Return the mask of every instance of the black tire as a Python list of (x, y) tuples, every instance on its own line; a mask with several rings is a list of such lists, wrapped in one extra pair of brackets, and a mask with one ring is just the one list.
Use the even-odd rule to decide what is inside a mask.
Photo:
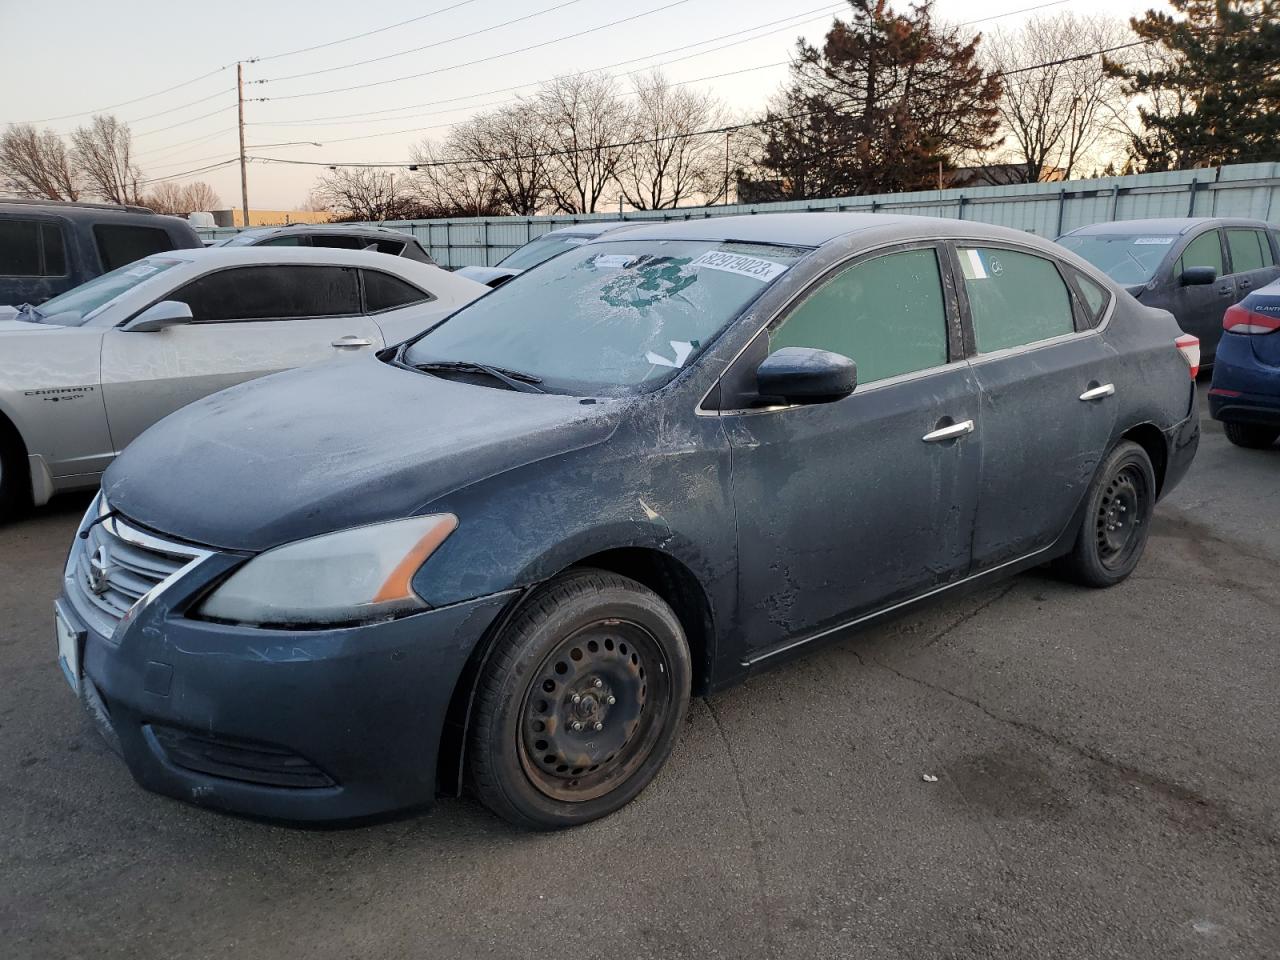
[(1280, 428), (1254, 424), (1231, 422), (1224, 422), (1224, 431), (1229, 441), (1238, 446), (1251, 449), (1263, 449), (1271, 447), (1280, 435)]
[(6, 522), (20, 515), (30, 504), (30, 485), (27, 462), (22, 450), (12, 437), (7, 435), (6, 424), (0, 421), (0, 523)]
[(482, 803), (499, 816), (519, 826), (548, 831), (585, 823), (615, 812), (640, 794), (667, 760), (688, 708), (692, 669), (687, 641), (678, 618), (658, 595), (635, 581), (605, 571), (582, 569), (558, 577), (536, 590), (499, 636), (480, 679), (467, 743), (469, 784)]
[(1061, 568), (1068, 577), (1084, 585), (1101, 588), (1113, 586), (1128, 577), (1140, 560), (1147, 541), (1156, 497), (1156, 479), (1150, 459), (1141, 445), (1123, 440), (1107, 456), (1098, 471), (1088, 493), (1085, 512), (1074, 548), (1063, 560)]

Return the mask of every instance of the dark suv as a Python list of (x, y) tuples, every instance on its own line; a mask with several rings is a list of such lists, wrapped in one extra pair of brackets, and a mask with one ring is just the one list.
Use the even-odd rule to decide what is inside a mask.
[(0, 200), (0, 305), (39, 304), (93, 278), (144, 257), (169, 250), (201, 247), (203, 243), (190, 225), (179, 218), (159, 215), (144, 207), (44, 201)]

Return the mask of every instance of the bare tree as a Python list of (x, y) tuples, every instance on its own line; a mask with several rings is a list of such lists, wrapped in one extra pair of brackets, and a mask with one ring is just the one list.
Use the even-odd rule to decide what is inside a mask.
[(625, 200), (637, 209), (669, 209), (695, 196), (707, 203), (716, 203), (726, 195), (729, 180), (728, 142), (726, 134), (692, 136), (695, 132), (726, 126), (729, 113), (714, 96), (670, 84), (658, 69), (635, 78), (634, 89), (637, 99), (633, 115), (632, 138), (635, 142), (625, 149), (617, 174)]
[(618, 95), (616, 82), (605, 74), (582, 74), (558, 78), (543, 86), (535, 96), (534, 103), (545, 127), (549, 155), (550, 193), (557, 210), (567, 213), (594, 213), (625, 157), (624, 143), (632, 138), (633, 126), (630, 105)]
[(183, 209), (185, 197), (183, 186), (170, 180), (158, 184), (141, 199), (144, 205), (159, 213), (174, 215), (189, 212)]
[(208, 183), (201, 181), (196, 181), (187, 185), (183, 191), (183, 200), (184, 214), (199, 211), (208, 212), (220, 207), (222, 202), (215, 190)]
[(1081, 51), (1104, 50), (1130, 40), (1132, 34), (1120, 21), (1099, 17), (1083, 17), (1067, 11), (1056, 16), (1031, 19), (1015, 34), (997, 32), (987, 39), (986, 54), (989, 69), (1003, 75), (1003, 92), (998, 101), (1004, 144), (994, 157), (1018, 165), (1022, 182), (1037, 182), (1058, 177), (1069, 179), (1087, 160), (1097, 164), (1114, 152), (1113, 115), (1125, 102), (1122, 81), (1109, 73), (1098, 55), (1073, 60)]
[(501, 197), (502, 191), (487, 163), (456, 152), (448, 140), (442, 147), (425, 141), (413, 150), (413, 157), (418, 169), (415, 200), (433, 216), (491, 216), (506, 213)]
[(22, 197), (55, 200), (77, 200), (80, 194), (79, 178), (73, 167), (71, 157), (61, 136), (49, 128), (39, 133), (32, 124), (10, 125), (0, 139), (0, 185), (10, 192)]
[(140, 202), (141, 173), (131, 158), (131, 133), (127, 124), (110, 115), (96, 115), (89, 127), (78, 127), (71, 136), (75, 161), (94, 192), (104, 199), (114, 203), (129, 204)]
[(525, 216), (537, 214), (546, 206), (550, 189), (550, 170), (545, 126), (538, 112), (524, 102), (486, 114), (480, 114), (453, 128), (444, 146), (442, 155), (466, 168), (475, 168), (478, 184), (482, 182), (491, 187), (505, 212)]
[(363, 221), (379, 221), (403, 218), (412, 206), (412, 200), (409, 179), (403, 174), (383, 169), (359, 167), (338, 167), (318, 180), (308, 200), (309, 205), (335, 210), (340, 219)]

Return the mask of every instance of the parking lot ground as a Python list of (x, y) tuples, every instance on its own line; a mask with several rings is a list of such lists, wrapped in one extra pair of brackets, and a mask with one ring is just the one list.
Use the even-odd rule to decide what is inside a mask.
[(468, 801), (444, 800), (428, 813), (348, 830), (302, 830), (222, 816), (141, 791), (88, 725), (54, 663), (50, 609), (63, 556), (87, 498), (68, 498), (0, 531), (0, 955), (8, 957), (441, 957), (704, 958), (1275, 957), (1280, 949), (1280, 451), (1239, 451), (1207, 417), (1201, 452), (1187, 481), (1159, 509), (1146, 557), (1131, 580), (1110, 591), (1087, 591), (1034, 572), (974, 595), (936, 605), (869, 633), (839, 640), (693, 707), (672, 761), (640, 800), (605, 821), (557, 835), (517, 833)]

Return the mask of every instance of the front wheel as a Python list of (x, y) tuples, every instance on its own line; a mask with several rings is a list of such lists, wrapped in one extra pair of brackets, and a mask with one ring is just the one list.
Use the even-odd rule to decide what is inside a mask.
[(1224, 431), (1229, 441), (1235, 445), (1246, 448), (1255, 449), (1263, 449), (1271, 447), (1280, 435), (1280, 428), (1252, 424), (1233, 422), (1224, 422)]
[(514, 824), (535, 829), (555, 829), (588, 822), (616, 811), (640, 793), (666, 761), (688, 707), (691, 684), (690, 654), (681, 624), (669, 606), (654, 592), (628, 578), (595, 569), (569, 572), (539, 588), (501, 633), (480, 681), (467, 748), (471, 786), (485, 806)]
[(1106, 457), (1089, 490), (1085, 513), (1073, 551), (1063, 559), (1063, 569), (1070, 578), (1090, 587), (1109, 587), (1127, 578), (1139, 562), (1147, 542), (1156, 495), (1156, 481), (1150, 459), (1144, 449), (1134, 442), (1123, 441)]

